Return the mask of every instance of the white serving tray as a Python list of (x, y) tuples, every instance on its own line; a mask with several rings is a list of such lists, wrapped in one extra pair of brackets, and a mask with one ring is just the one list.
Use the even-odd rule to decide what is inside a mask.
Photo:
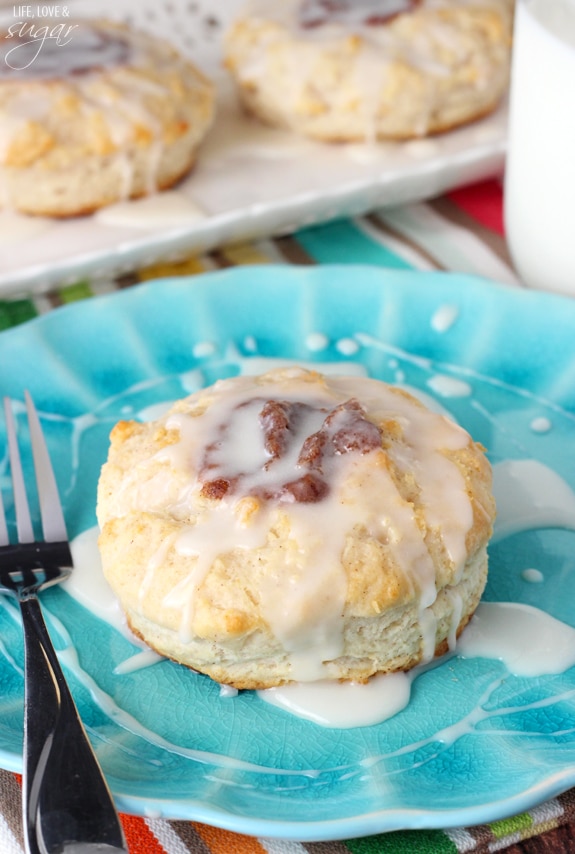
[[(454, 187), (500, 173), (505, 161), (507, 105), (483, 120), (441, 136), (402, 143), (380, 143), (373, 145), (325, 145), (262, 126), (242, 114), (221, 60), (221, 36), (241, 5), (241, 0), (73, 0), (67, 6), (70, 22), (75, 16), (108, 17), (123, 20), (168, 39), (188, 55), (216, 82), (218, 93), (217, 119), (203, 146), (194, 172), (173, 191), (89, 216), (63, 221), (0, 215), (0, 295), (42, 291), (86, 278), (99, 279), (231, 243), (285, 233), (333, 218), (358, 215), (378, 207), (391, 207), (436, 196)], [(5, 7), (3, 21), (14, 21), (14, 5)]]

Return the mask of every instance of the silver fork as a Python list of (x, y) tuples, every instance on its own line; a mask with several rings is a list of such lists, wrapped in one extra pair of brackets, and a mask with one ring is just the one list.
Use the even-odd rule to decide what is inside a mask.
[(26, 849), (30, 854), (71, 854), (75, 852), (127, 852), (126, 843), (112, 797), (85, 731), (61, 669), (43, 618), (37, 595), (40, 590), (63, 580), (71, 574), (73, 564), (57, 487), (41, 425), (30, 395), (26, 392), (26, 405), (44, 539), (37, 542), (33, 531), (11, 403), (5, 398), (5, 413), (18, 542), (11, 544), (0, 490), (0, 592), (15, 595), (21, 610), (24, 634), (25, 665), (24, 754), (23, 814)]

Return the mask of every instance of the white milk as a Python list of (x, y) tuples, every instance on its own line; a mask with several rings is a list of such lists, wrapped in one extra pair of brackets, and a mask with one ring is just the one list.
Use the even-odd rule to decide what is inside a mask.
[(575, 196), (575, 0), (519, 0), (516, 10), (511, 92), (509, 140), (505, 186), (505, 225), (511, 253), (520, 276), (528, 286), (575, 295), (575, 222), (573, 212), (573, 200)]

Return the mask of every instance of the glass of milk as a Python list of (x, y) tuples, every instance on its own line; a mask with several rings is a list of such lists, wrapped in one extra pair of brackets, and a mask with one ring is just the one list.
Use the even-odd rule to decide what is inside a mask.
[(504, 209), (506, 233), (510, 251), (519, 276), (529, 286), (575, 296), (575, 0), (518, 0), (516, 7), (510, 102), (509, 137), (505, 180)]

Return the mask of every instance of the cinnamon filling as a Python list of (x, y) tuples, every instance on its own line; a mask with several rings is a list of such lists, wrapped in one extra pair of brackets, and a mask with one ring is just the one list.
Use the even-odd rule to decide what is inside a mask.
[(304, 28), (312, 28), (335, 23), (360, 26), (379, 26), (384, 25), (397, 16), (414, 10), (422, 0), (303, 0), (299, 13), (299, 24)]
[[(222, 424), (216, 439), (206, 447), (200, 471), (202, 486), (201, 495), (211, 499), (220, 499), (229, 494), (251, 495), (261, 499), (285, 502), (316, 503), (328, 495), (330, 490), (329, 473), (335, 459), (351, 453), (366, 454), (381, 447), (381, 430), (365, 417), (364, 409), (356, 399), (352, 398), (330, 410), (305, 403), (274, 400), (263, 401), (257, 416), (265, 461), (259, 471), (248, 471), (230, 475), (219, 470), (218, 452), (229, 436), (231, 423)], [(301, 430), (302, 424), (309, 423), (310, 416), (318, 417), (324, 415), (320, 428), (302, 439)], [(284, 467), (282, 476), (275, 476), (280, 466), (290, 456), (296, 460), (292, 468), (294, 477), (286, 480)], [(248, 405), (240, 404), (236, 411)]]

